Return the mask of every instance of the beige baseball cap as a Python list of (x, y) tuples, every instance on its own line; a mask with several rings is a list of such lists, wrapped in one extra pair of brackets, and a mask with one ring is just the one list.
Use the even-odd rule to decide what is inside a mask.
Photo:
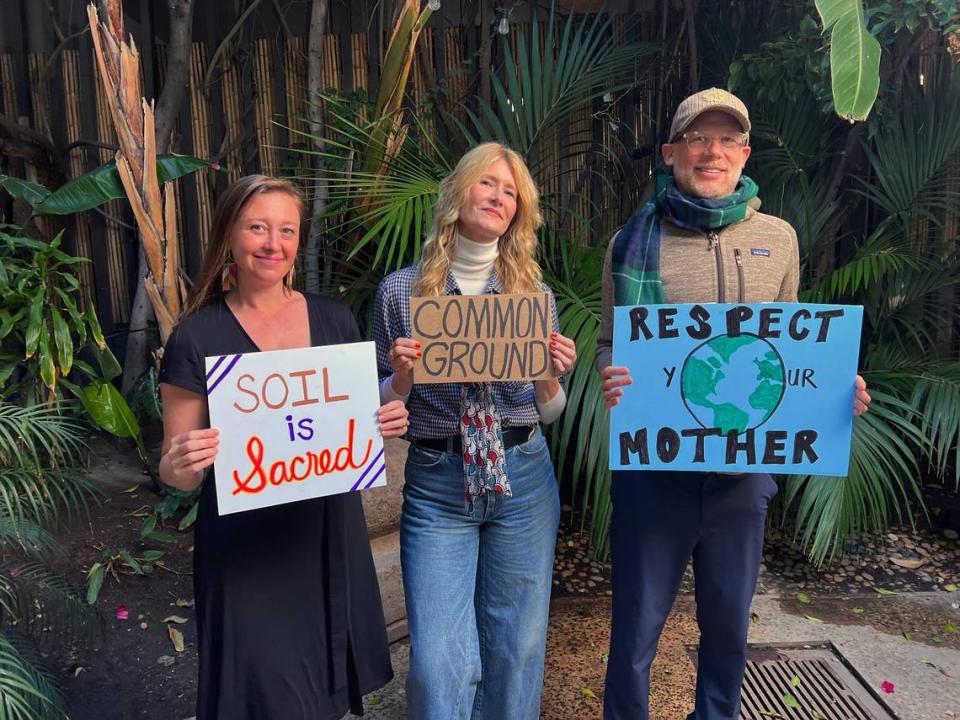
[(677, 108), (672, 121), (669, 138), (671, 142), (687, 129), (697, 117), (705, 112), (714, 110), (725, 112), (737, 120), (745, 132), (749, 132), (751, 128), (747, 109), (744, 103), (734, 95), (725, 90), (718, 88), (710, 88), (692, 95), (683, 100)]

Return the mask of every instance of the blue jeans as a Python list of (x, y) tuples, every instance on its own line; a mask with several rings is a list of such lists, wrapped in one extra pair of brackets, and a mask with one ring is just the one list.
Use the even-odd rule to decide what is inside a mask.
[(411, 642), (410, 666), (406, 684), (408, 715), (412, 720), (536, 720), (539, 716), (552, 567), (560, 512), (558, 490), (545, 440), (539, 428), (527, 442), (506, 450), (506, 465), (513, 495), (507, 497), (490, 492), (474, 500), (472, 510), (466, 506), (461, 456), (411, 445), (406, 464), (400, 536), (402, 569)]
[(649, 672), (663, 627), (677, 594), (688, 560), (692, 555), (700, 639), (695, 710), (687, 720), (737, 720), (740, 709), (740, 689), (745, 669), (750, 607), (761, 560), (767, 507), (778, 487), (768, 474), (753, 474), (738, 476), (690, 472), (614, 471), (611, 490), (613, 507), (611, 531), (613, 598), (611, 641), (604, 696), (604, 720), (648, 720)]

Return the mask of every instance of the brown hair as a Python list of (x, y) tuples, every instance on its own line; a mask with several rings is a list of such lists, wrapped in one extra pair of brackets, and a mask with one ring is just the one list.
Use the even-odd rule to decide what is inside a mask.
[[(221, 282), (221, 273), (230, 256), (231, 230), (248, 202), (257, 195), (275, 192), (287, 194), (297, 202), (302, 226), (306, 212), (303, 191), (289, 180), (260, 175), (248, 175), (237, 180), (219, 197), (215, 208), (210, 241), (206, 249), (199, 274), (181, 316), (191, 315), (212, 301), (223, 297)], [(301, 227), (300, 238), (304, 234)]]
[(440, 184), (438, 198), (434, 208), (433, 226), (424, 244), (419, 265), (420, 275), (414, 287), (414, 293), (419, 296), (443, 295), (449, 268), (454, 258), (458, 223), (460, 210), (466, 204), (470, 188), (494, 162), (502, 159), (510, 166), (517, 188), (517, 211), (509, 227), (499, 241), (498, 254), (494, 268), (502, 280), (506, 293), (536, 292), (540, 289), (541, 271), (535, 257), (537, 239), (536, 232), (543, 222), (539, 207), (539, 193), (526, 165), (518, 153), (499, 143), (489, 142), (478, 145), (465, 154), (454, 169)]

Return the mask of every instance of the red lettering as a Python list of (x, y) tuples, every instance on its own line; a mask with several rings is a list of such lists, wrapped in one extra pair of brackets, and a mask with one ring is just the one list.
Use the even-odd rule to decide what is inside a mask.
[(271, 464), (270, 475), (270, 483), (275, 486), (279, 486), (284, 482), (290, 481), (287, 474), (287, 465), (282, 461), (278, 461)]
[(368, 440), (362, 457), (355, 460), (355, 418), (350, 418), (347, 427), (347, 438), (345, 444), (338, 448), (322, 448), (315, 451), (309, 450), (303, 455), (296, 455), (288, 461), (279, 460), (271, 463), (268, 472), (264, 469), (264, 444), (258, 436), (251, 436), (246, 446), (246, 452), (251, 468), (246, 478), (241, 480), (238, 470), (233, 470), (232, 476), (235, 486), (231, 494), (257, 494), (263, 491), (268, 485), (279, 486), (284, 483), (307, 480), (311, 475), (318, 477), (351, 469), (355, 470), (365, 467), (372, 453), (373, 440)]
[[(252, 435), (247, 444), (246, 449), (248, 458), (251, 462), (252, 468), (245, 481), (241, 481), (238, 473), (235, 469), (232, 475), (236, 486), (231, 494), (235, 495), (242, 492), (256, 494), (262, 491), (266, 485), (266, 477), (262, 468), (263, 452), (263, 444), (261, 438)], [(251, 485), (255, 478), (259, 481), (257, 485)]]
[[(298, 455), (293, 457), (290, 462), (290, 476), (293, 480), (300, 481), (307, 479), (311, 473), (311, 467), (308, 459)], [(297, 473), (296, 468), (298, 464), (307, 466), (303, 476)]]

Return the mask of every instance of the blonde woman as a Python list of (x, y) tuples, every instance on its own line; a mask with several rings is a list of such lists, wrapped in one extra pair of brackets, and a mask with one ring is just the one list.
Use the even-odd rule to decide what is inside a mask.
[[(202, 486), (195, 532), (194, 577), (199, 648), (198, 720), (326, 719), (342, 717), (348, 709), (362, 715), (362, 695), (383, 686), (392, 676), (383, 613), (359, 493), (347, 493), (221, 516), (218, 512), (212, 465), (219, 451), (219, 430), (209, 427), (204, 357), (360, 341), (356, 322), (347, 308), (336, 302), (293, 290), (291, 282), (304, 212), (303, 196), (295, 185), (281, 179), (252, 174), (233, 183), (218, 200), (210, 243), (186, 311), (168, 341), (160, 374), (164, 433), (160, 478), (173, 487), (189, 490)], [(399, 402), (380, 407), (379, 420), (383, 437), (401, 436), (406, 430), (408, 412)]]
[[(559, 516), (558, 492), (547, 446), (537, 423), (556, 420), (567, 400), (558, 381), (414, 385), (413, 368), (421, 353), (411, 336), (409, 305), (411, 296), (535, 292), (546, 291), (535, 257), (536, 231), (541, 223), (536, 186), (519, 154), (497, 143), (487, 143), (470, 150), (441, 184), (431, 233), (426, 240), (420, 264), (390, 274), (379, 286), (374, 317), (382, 401), (404, 400), (410, 413), (410, 447), (406, 465), (401, 531), (401, 559), (412, 646), (407, 694), (409, 716), (415, 720), (501, 719), (533, 720), (539, 716), (552, 563)], [(550, 354), (558, 377), (570, 369), (576, 358), (575, 343), (554, 331)]]

